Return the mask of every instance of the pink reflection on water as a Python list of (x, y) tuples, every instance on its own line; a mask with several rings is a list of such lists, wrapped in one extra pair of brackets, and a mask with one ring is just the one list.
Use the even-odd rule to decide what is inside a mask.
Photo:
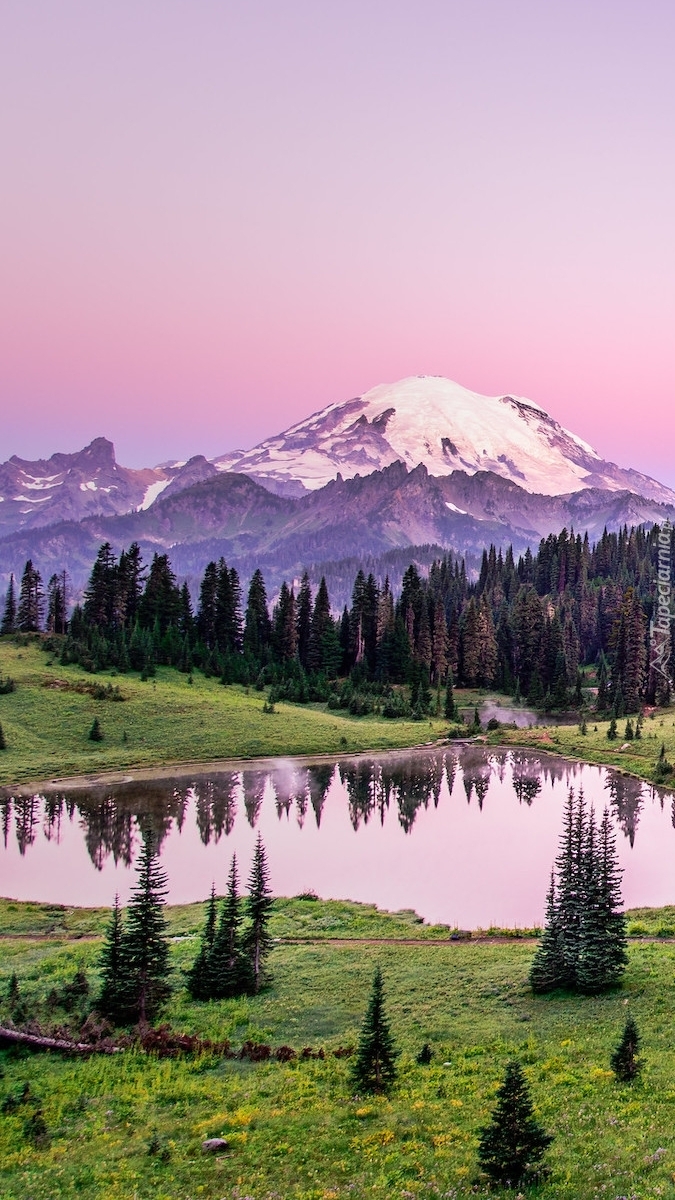
[[(519, 753), (489, 752), (472, 748), (388, 755), (321, 768), (289, 761), (235, 775), (166, 781), (162, 860), (169, 877), (171, 902), (180, 903), (205, 898), (212, 881), (223, 892), (232, 852), (236, 853), (245, 879), (258, 829), (267, 847), (275, 893), (285, 896), (313, 888), (320, 896), (373, 902), (385, 909), (412, 908), (429, 921), (467, 928), (528, 925), (540, 922), (551, 865), (557, 851), (562, 807), (569, 786), (581, 787), (598, 814), (613, 799), (626, 906), (667, 904), (675, 901), (675, 844), (670, 795), (665, 800), (648, 788), (604, 769)], [(103, 847), (99, 827), (105, 792), (90, 811), (81, 793), (72, 792), (48, 838), (44, 797), (25, 802), (8, 822), (6, 849), (0, 848), (1, 892), (16, 898), (77, 905), (109, 905), (116, 891), (125, 902), (134, 879), (134, 870), (123, 862), (124, 852), (132, 858), (140, 836), (137, 819), (124, 812), (124, 786), (108, 794), (107, 803), (127, 821), (119, 861)], [(21, 855), (16, 833), (30, 842)]]

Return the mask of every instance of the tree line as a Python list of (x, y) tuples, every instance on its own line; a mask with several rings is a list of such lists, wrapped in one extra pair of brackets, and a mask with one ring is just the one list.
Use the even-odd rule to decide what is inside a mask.
[[(357, 712), (382, 711), (384, 715), (422, 715), (441, 704), (440, 690), (448, 686), (491, 687), (528, 700), (534, 707), (559, 708), (583, 702), (581, 666), (597, 668), (598, 711), (611, 710), (618, 716), (638, 711), (643, 703), (669, 703), (672, 679), (650, 669), (650, 621), (656, 609), (659, 574), (659, 526), (604, 533), (596, 545), (567, 530), (542, 540), (536, 555), (528, 550), (515, 561), (512, 550), (485, 550), (478, 578), (468, 578), (465, 562), (450, 553), (434, 562), (425, 578), (413, 563), (406, 569), (398, 597), (388, 583), (357, 571), (350, 605), (334, 615), (324, 577), (314, 595), (306, 572), (298, 584), (284, 582), (271, 605), (261, 570), (254, 570), (245, 597), (237, 570), (221, 559), (206, 566), (194, 605), (187, 583), (178, 584), (167, 554), (157, 554), (145, 565), (137, 543), (115, 556), (108, 542), (99, 549), (82, 601), (67, 618), (68, 584), (66, 573), (51, 576), (45, 597), (40, 576), (30, 560), (26, 565), (17, 597), (13, 577), (8, 589), (1, 629), (5, 633), (45, 630), (64, 635), (60, 657), (92, 671), (112, 668), (151, 676), (159, 663), (174, 666), (188, 674), (197, 668), (224, 681), (271, 687), (270, 699), (319, 700)], [(409, 684), (409, 697), (395, 691), (399, 684)], [(452, 717), (452, 700), (444, 709)]]

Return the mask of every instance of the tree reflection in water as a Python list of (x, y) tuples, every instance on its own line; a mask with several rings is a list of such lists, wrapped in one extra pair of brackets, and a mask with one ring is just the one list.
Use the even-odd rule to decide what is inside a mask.
[[(468, 803), (475, 797), (481, 812), (492, 781), (511, 783), (520, 805), (532, 806), (546, 783), (568, 782), (583, 769), (577, 763), (526, 751), (468, 745), (310, 764), (279, 760), (271, 767), (254, 766), (240, 771), (215, 771), (182, 780), (137, 780), (110, 786), (31, 794), (0, 792), (0, 818), (5, 849), (9, 847), (12, 830), (21, 856), (34, 844), (41, 828), (44, 839), (59, 844), (65, 823), (76, 821), (82, 831), (90, 860), (99, 871), (109, 857), (127, 866), (133, 861), (141, 829), (149, 829), (160, 848), (172, 829), (182, 830), (189, 813), (193, 813), (201, 842), (205, 847), (231, 835), (239, 817), (255, 829), (260, 819), (266, 788), (270, 787), (279, 820), (296, 821), (301, 830), (310, 818), (319, 829), (330, 788), (343, 789), (351, 826), (355, 832), (373, 820), (383, 825), (389, 812), (395, 813), (402, 831), (410, 835), (421, 810), (434, 810), (452, 791), (459, 771)], [(666, 794), (630, 777), (607, 769), (603, 778), (612, 814), (632, 847), (642, 809), (648, 796), (658, 796), (663, 807)], [(675, 799), (671, 816), (675, 826)]]

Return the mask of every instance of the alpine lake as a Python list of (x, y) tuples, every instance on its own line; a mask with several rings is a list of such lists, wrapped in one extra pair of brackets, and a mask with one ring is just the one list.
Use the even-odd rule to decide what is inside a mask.
[(159, 843), (172, 904), (205, 899), (213, 883), (222, 894), (233, 852), (245, 880), (258, 830), (267, 850), (274, 893), (289, 896), (305, 893), (368, 902), (390, 911), (414, 910), (423, 920), (459, 929), (536, 926), (542, 923), (546, 890), (559, 839), (563, 805), (569, 789), (581, 790), (598, 818), (607, 807), (615, 825), (626, 907), (667, 905), (671, 900), (675, 845), (675, 801), (673, 795), (613, 769), (582, 764), (531, 751), (460, 743), (448, 746), (334, 758), (249, 761), (229, 767), (178, 767), (165, 774), (132, 770), (114, 782), (105, 779), (4, 789), (0, 794), (0, 874), (4, 896), (64, 905), (109, 906), (117, 893), (124, 904), (135, 879), (134, 862), (144, 829), (151, 828)]

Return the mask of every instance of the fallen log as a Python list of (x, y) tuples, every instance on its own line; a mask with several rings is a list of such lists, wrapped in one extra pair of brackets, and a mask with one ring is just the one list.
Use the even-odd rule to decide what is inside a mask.
[(109, 1054), (118, 1052), (119, 1047), (103, 1043), (96, 1044), (86, 1043), (79, 1043), (65, 1038), (54, 1038), (42, 1035), (33, 1034), (19, 1030), (0, 1026), (0, 1044), (22, 1045), (32, 1049), (53, 1051), (68, 1054), (82, 1054), (103, 1053)]

